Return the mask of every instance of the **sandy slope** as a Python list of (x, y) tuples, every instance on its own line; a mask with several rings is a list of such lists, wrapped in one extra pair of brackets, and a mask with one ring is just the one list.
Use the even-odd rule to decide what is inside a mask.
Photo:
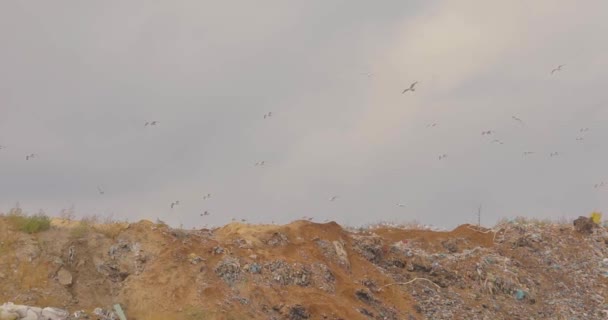
[[(71, 311), (122, 304), (131, 319), (491, 319), (556, 318), (574, 312), (588, 313), (586, 319), (600, 319), (605, 306), (603, 300), (607, 293), (605, 278), (600, 276), (597, 266), (606, 254), (607, 233), (603, 228), (590, 235), (579, 235), (569, 226), (514, 225), (496, 229), (498, 233), (463, 225), (450, 232), (439, 232), (382, 227), (359, 232), (350, 232), (333, 222), (321, 224), (300, 220), (284, 226), (233, 223), (214, 230), (175, 230), (146, 221), (140, 223), (85, 226), (75, 222), (54, 220), (52, 229), (38, 234), (28, 235), (11, 229), (6, 221), (0, 218), (0, 302), (10, 301), (21, 304), (62, 307)], [(565, 289), (582, 291), (568, 303), (559, 293)], [(71, 284), (59, 283), (58, 273), (67, 271), (72, 277)], [(398, 282), (408, 282), (416, 278), (426, 278), (403, 285), (390, 285)], [(525, 293), (525, 298), (517, 300), (517, 289)], [(562, 310), (554, 305), (561, 302), (569, 307)], [(578, 270), (583, 275), (576, 275), (571, 270)]]

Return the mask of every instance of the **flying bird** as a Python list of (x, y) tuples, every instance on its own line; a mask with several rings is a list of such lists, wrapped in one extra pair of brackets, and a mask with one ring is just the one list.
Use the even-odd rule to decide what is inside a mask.
[(199, 215), (202, 216), (207, 216), (211, 214), (207, 211), (204, 211), (204, 212)]
[(329, 200), (329, 201), (333, 201), (332, 202), (336, 200), (338, 197), (339, 196), (332, 196)]
[(104, 195), (105, 193), (105, 191), (99, 186), (97, 186), (97, 189), (100, 195)]
[(483, 131), (482, 130), (481, 135), (490, 135), (494, 133), (494, 131), (490, 130), (486, 130), (488, 131)]
[(577, 137), (576, 140), (578, 141), (582, 141), (585, 139), (582, 137)]
[(563, 70), (561, 68), (566, 65), (560, 65), (556, 68), (555, 68), (551, 71), (551, 75), (553, 75), (555, 72)]
[(523, 120), (515, 116), (512, 116), (512, 118), (513, 120), (518, 122), (522, 125), (524, 125), (524, 124)]
[(418, 81), (414, 82), (410, 85), (410, 87), (403, 90), (402, 94), (406, 93), (406, 92), (410, 91), (414, 92), (415, 91), (415, 87), (418, 82)]
[(26, 156), (26, 160), (32, 159), (36, 157), (36, 154), (32, 154), (34, 153), (27, 155)]
[(405, 207), (405, 204), (399, 203), (396, 205), (399, 207)]
[(523, 152), (524, 157), (525, 156), (530, 155), (536, 153), (531, 151), (525, 151), (527, 152)]
[(427, 127), (427, 128), (432, 127), (438, 126), (437, 125), (437, 123), (430, 123), (432, 124), (428, 124)]
[(143, 126), (148, 126), (148, 125), (152, 126), (156, 126), (158, 122), (159, 121), (153, 121), (149, 122), (145, 122), (145, 125)]
[(264, 114), (264, 119), (269, 118), (272, 116), (272, 112), (267, 112), (269, 113)]
[(443, 155), (439, 155), (439, 160), (441, 160), (446, 158), (449, 156), (446, 154), (441, 154)]
[(211, 198), (211, 194), (209, 193), (203, 196), (203, 200), (206, 200)]
[(560, 154), (557, 152), (551, 152), (550, 155), (550, 157), (558, 156)]
[(265, 165), (265, 161), (259, 161), (261, 162), (257, 162), (256, 161), (255, 166), (264, 166)]
[(502, 141), (498, 139), (493, 139), (495, 140), (491, 141), (491, 143), (497, 143), (501, 145), (505, 143), (503, 142)]
[(176, 202), (172, 202), (170, 206), (172, 210), (175, 206), (179, 205), (179, 201), (174, 201)]
[(604, 185), (606, 184), (602, 181), (601, 183), (597, 184), (594, 185), (594, 188), (598, 188), (606, 186)]
[(578, 131), (580, 132), (583, 133), (581, 132), (585, 132), (589, 131), (589, 128), (582, 128)]

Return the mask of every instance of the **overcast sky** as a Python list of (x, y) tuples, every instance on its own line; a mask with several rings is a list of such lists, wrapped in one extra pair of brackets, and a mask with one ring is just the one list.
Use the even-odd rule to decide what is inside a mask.
[[(536, 0), (492, 1), (355, 1), (351, 0), (277, 1), (26, 1), (0, 1), (0, 205), (0, 211), (8, 211), (17, 201), (26, 212), (56, 214), (72, 205), (79, 216), (94, 214), (132, 220), (159, 218), (175, 226), (220, 225), (236, 218), (258, 223), (274, 221), (284, 223), (307, 216), (356, 226), (382, 220), (403, 222), (415, 220), (445, 228), (477, 221), (476, 208), (482, 203), (482, 224), (491, 225), (503, 217), (525, 216), (541, 218), (574, 217), (608, 209), (608, 91), (608, 19), (608, 2), (603, 0), (575, 1)], [(415, 92), (401, 92), (413, 82), (418, 81)], [(148, 121), (159, 121), (156, 126), (143, 126)], [(551, 74), (552, 69), (563, 64), (562, 70)], [(604, 180), (607, 187), (593, 188)], [(171, 209), (170, 204), (178, 199), (180, 204)], [(263, 159), (265, 167), (253, 165)], [(497, 138), (505, 144), (490, 143)]]

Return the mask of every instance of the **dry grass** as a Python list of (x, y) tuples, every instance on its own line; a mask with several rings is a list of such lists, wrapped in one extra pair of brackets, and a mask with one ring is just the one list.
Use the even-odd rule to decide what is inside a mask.
[(538, 226), (542, 227), (551, 225), (558, 226), (572, 225), (572, 220), (565, 217), (555, 218), (556, 219), (544, 218), (540, 219), (536, 218), (529, 218), (520, 216), (512, 219), (504, 218), (500, 219), (496, 224), (494, 228), (503, 226), (508, 225), (520, 225), (524, 226), (528, 225), (533, 226)]
[(128, 225), (128, 224), (116, 222), (115, 222), (108, 224), (104, 224), (94, 225), (92, 228), (94, 231), (102, 234), (107, 237), (111, 239), (116, 239), (120, 233), (126, 229)]

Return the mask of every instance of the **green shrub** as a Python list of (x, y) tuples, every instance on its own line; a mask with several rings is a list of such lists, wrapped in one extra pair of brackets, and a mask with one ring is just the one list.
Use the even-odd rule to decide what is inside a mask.
[(26, 215), (19, 212), (10, 212), (7, 217), (8, 221), (16, 228), (21, 231), (31, 234), (41, 232), (50, 229), (51, 223), (50, 218), (43, 213), (41, 213), (34, 215)]

